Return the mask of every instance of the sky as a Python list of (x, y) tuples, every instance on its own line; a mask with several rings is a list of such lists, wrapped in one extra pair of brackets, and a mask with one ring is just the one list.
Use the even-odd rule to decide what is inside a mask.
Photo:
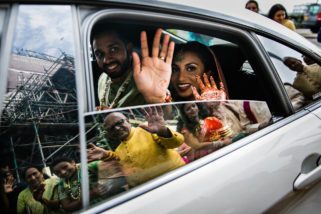
[(74, 49), (73, 51), (72, 19), (69, 6), (57, 6), (45, 5), (47, 6), (39, 5), (28, 5), (19, 7), (19, 11), (17, 23), (17, 27), (15, 31), (15, 35), (13, 49), (22, 49), (35, 51), (56, 57), (60, 56), (62, 51), (70, 55), (73, 55)]

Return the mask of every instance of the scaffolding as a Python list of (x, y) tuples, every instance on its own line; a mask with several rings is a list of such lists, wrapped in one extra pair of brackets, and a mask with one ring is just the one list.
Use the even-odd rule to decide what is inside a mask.
[[(11, 163), (14, 162), (14, 168), (22, 168), (27, 165), (31, 164), (45, 167), (53, 159), (53, 153), (59, 155), (67, 155), (77, 160), (78, 156), (78, 123), (77, 102), (75, 78), (74, 59), (62, 51), (60, 57), (55, 57), (33, 51), (19, 49), (12, 54), (11, 64), (9, 68), (9, 74), (7, 92), (2, 112), (0, 124), (1, 124), (0, 137), (2, 147), (7, 145), (11, 152)], [(55, 152), (56, 150), (63, 151), (62, 153)]]

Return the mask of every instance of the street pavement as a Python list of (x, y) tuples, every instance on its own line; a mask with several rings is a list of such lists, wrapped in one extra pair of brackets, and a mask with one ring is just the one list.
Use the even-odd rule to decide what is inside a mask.
[(313, 33), (309, 30), (311, 29), (307, 29), (299, 28), (301, 29), (297, 29), (296, 32), (298, 33), (309, 40), (310, 41), (316, 45), (321, 48), (321, 42), (320, 44), (317, 40), (317, 34), (315, 33)]

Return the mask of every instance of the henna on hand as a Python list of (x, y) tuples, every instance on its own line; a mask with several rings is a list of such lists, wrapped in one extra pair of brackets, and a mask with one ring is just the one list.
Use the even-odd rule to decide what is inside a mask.
[(198, 84), (201, 91), (201, 94), (199, 94), (197, 90), (193, 85), (192, 88), (193, 94), (196, 100), (226, 100), (226, 94), (225, 90), (224, 85), (221, 81), (220, 84), (220, 88), (217, 88), (217, 86), (212, 76), (210, 76), (210, 80), (209, 80), (207, 75), (204, 73), (203, 77), (204, 81), (204, 83), (198, 74), (196, 77), (196, 80)]

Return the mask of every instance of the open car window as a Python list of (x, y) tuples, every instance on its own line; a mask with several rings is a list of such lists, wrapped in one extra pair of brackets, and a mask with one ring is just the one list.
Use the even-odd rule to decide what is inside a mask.
[[(90, 192), (101, 188), (103, 193), (89, 202), (93, 206), (104, 203), (104, 207), (112, 206), (118, 200), (128, 200), (127, 196), (141, 194), (150, 190), (149, 184), (154, 187), (161, 185), (180, 175), (184, 167), (192, 169), (193, 164), (203, 159), (215, 160), (215, 152), (273, 123), (274, 119), (282, 117), (289, 112), (277, 101), (279, 97), (266, 70), (262, 65), (260, 56), (250, 36), (242, 31), (219, 24), (189, 25), (182, 21), (166, 16), (161, 22), (151, 14), (136, 14), (132, 20), (124, 18), (119, 19), (119, 15), (102, 11), (89, 17), (84, 23), (86, 31), (83, 33), (85, 53), (91, 60), (86, 69), (87, 114), (85, 112), (87, 155)], [(166, 85), (172, 100), (161, 99), (150, 102), (149, 98), (157, 94), (157, 87), (147, 90), (149, 96), (144, 96), (141, 86), (145, 84), (156, 86), (160, 83)], [(153, 67), (157, 70), (157, 66), (166, 64), (162, 74), (154, 83), (142, 76), (136, 76), (150, 70), (142, 66), (154, 61)], [(190, 122), (182, 112), (185, 106), (198, 122)], [(163, 128), (159, 135), (154, 131), (158, 123), (155, 115), (163, 118), (161, 123)], [(169, 53), (171, 40), (175, 45), (174, 51)], [(147, 125), (155, 121), (153, 128)], [(135, 71), (135, 66), (140, 68)]]
[[(89, 111), (166, 102), (165, 89), (170, 93), (172, 102), (200, 99), (206, 100), (206, 93), (202, 95), (204, 91), (201, 85), (206, 82), (205, 74), (208, 80), (212, 77), (217, 87), (218, 91), (212, 90), (214, 94), (210, 99), (222, 99), (214, 93), (221, 93), (222, 88), (225, 94), (224, 98), (233, 99), (266, 101), (273, 112), (278, 115), (285, 114), (275, 105), (274, 98), (271, 94), (274, 87), (266, 83), (264, 70), (259, 67), (258, 59), (254, 59), (256, 55), (246, 50), (252, 46), (235, 35), (225, 34), (214, 28), (212, 32), (206, 33), (184, 30), (177, 28), (170, 28), (168, 24), (164, 25), (156, 53), (153, 50), (154, 36), (159, 28), (153, 25), (129, 23), (122, 21), (111, 21), (102, 19), (93, 23), (87, 36), (86, 47), (90, 47), (88, 53), (92, 60), (86, 73), (87, 77), (88, 109)], [(175, 43), (175, 51), (171, 52), (171, 57), (167, 59), (169, 47), (168, 43), (164, 46), (163, 41), (168, 34), (171, 42)], [(142, 53), (140, 33), (146, 32), (146, 48), (148, 57)], [(154, 71), (150, 72), (145, 66), (150, 62), (156, 63), (151, 65), (157, 73), (153, 76)], [(159, 71), (157, 66), (161, 64), (164, 59), (166, 69)], [(141, 61), (133, 60), (133, 52), (134, 54)], [(153, 82), (157, 75), (161, 78)], [(188, 60), (190, 52), (193, 56)], [(109, 44), (112, 40), (116, 45)], [(151, 74), (151, 79), (145, 74)], [(111, 53), (118, 50), (120, 53)], [(195, 77), (200, 76), (200, 81)], [(133, 72), (137, 66), (137, 72)], [(197, 93), (193, 93), (193, 87)]]

